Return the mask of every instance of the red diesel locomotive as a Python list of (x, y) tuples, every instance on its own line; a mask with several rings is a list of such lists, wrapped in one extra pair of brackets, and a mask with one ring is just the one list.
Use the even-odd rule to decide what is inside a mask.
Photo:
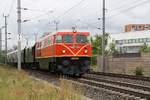
[(91, 45), (89, 40), (90, 34), (89, 32), (55, 32), (57, 33), (50, 34), (38, 40), (35, 45), (35, 58), (36, 60), (39, 64), (39, 68), (45, 70), (49, 70), (52, 72), (56, 72), (66, 74), (79, 75), (83, 74), (88, 71), (89, 71), (90, 67), (91, 51)]

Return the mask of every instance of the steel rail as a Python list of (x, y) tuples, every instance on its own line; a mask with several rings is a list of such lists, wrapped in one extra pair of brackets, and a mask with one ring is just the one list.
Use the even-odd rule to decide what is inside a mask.
[(150, 94), (137, 91), (132, 90), (130, 89), (126, 89), (121, 87), (117, 87), (113, 85), (103, 84), (99, 82), (95, 82), (90, 80), (83, 80), (79, 79), (81, 80), (72, 80), (74, 81), (81, 82), (79, 83), (90, 85), (88, 86), (93, 86), (106, 89), (118, 92), (126, 94), (136, 96), (134, 97), (139, 97), (144, 99), (148, 99), (149, 100), (150, 98)]
[(124, 78), (137, 80), (150, 82), (150, 77), (139, 76), (129, 75), (121, 74), (111, 73), (97, 72), (91, 72), (88, 74), (100, 75), (104, 76), (108, 76), (120, 78)]
[(102, 79), (95, 75), (87, 75), (89, 74), (82, 76), (82, 78), (95, 81), (99, 82), (103, 82), (112, 84), (122, 86), (128, 87), (136, 89), (138, 89), (150, 92), (150, 87), (142, 85), (134, 84), (125, 82), (115, 81), (110, 80), (106, 79)]

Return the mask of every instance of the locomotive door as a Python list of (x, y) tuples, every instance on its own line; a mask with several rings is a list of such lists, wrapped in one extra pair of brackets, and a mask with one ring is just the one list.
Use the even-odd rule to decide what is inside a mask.
[(56, 51), (55, 53), (56, 49), (55, 43), (56, 35), (54, 35), (52, 41), (53, 39), (53, 48), (52, 46), (53, 49), (52, 50), (53, 54), (52, 52), (53, 58), (53, 63), (56, 63)]
[(35, 57), (41, 57), (42, 56), (41, 53), (41, 49), (42, 43), (40, 42), (38, 43), (36, 43), (35, 48)]

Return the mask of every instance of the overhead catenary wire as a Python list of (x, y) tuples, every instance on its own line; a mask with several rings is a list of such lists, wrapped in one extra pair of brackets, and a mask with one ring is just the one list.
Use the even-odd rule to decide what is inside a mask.
[(51, 13), (50, 12), (50, 11), (47, 12), (34, 17), (28, 19), (30, 20), (34, 20), (45, 16)]
[(32, 11), (33, 13), (33, 11), (38, 12), (45, 12), (41, 14), (33, 17), (32, 18), (28, 18), (27, 21), (31, 20), (30, 21), (32, 20), (33, 22), (33, 20), (41, 18), (53, 12), (53, 10), (48, 10), (50, 11), (44, 10), (34, 9), (26, 8), (22, 8), (22, 10)]
[[(115, 11), (116, 10), (119, 9), (119, 10), (122, 9), (123, 7), (133, 3), (136, 2), (136, 4), (138, 3), (143, 4), (143, 2), (142, 3), (141, 2), (139, 2), (139, 0), (134, 0), (135, 1), (129, 2), (129, 3), (126, 3), (121, 6), (117, 7), (109, 11)], [(89, 24), (89, 23), (80, 20), (81, 23), (88, 25), (94, 28), (99, 29), (98, 27), (94, 26), (95, 25)], [(130, 9), (128, 8), (128, 9)], [(144, 3), (145, 3), (145, 2)], [(138, 4), (139, 5), (139, 4)], [(137, 6), (137, 5), (136, 5)], [(125, 8), (126, 9), (126, 8)], [(65, 14), (65, 13), (64, 13)]]
[(9, 11), (8, 13), (10, 17), (15, 3), (14, 0), (12, 0)]
[[(59, 15), (60, 16), (55, 16), (53, 15), (54, 20), (57, 20), (63, 17), (73, 9), (77, 7), (83, 2), (86, 0), (82, 0), (80, 1), (74, 5), (70, 8), (65, 11), (64, 13)], [(33, 20), (34, 18), (34, 20), (42, 17), (43, 16), (47, 15), (51, 12), (47, 12), (38, 16), (36, 16), (32, 18), (28, 19), (30, 20)]]
[[(58, 16), (52, 16), (56, 19), (60, 19), (58, 18), (62, 17), (68, 13), (73, 9), (80, 5), (83, 1), (84, 1), (86, 0), (82, 0), (80, 1), (74, 5), (70, 8), (66, 10), (63, 14), (61, 14)], [(29, 20), (33, 20), (34, 18), (34, 20), (45, 16), (46, 15), (47, 15), (51, 12), (49, 11), (48, 11), (45, 13), (31, 18), (29, 18)], [(27, 7), (27, 10), (36, 11), (42, 12), (41, 11), (43, 10), (32, 9), (28, 9)]]
[(92, 24), (90, 24), (82, 20), (78, 20), (79, 22), (85, 24), (89, 27), (97, 29), (99, 29), (99, 28)]
[(47, 12), (47, 10), (35, 9), (26, 8), (22, 8), (22, 10), (25, 10), (35, 12)]
[[(82, 0), (80, 1), (74, 5), (70, 8), (66, 10), (63, 14), (61, 14), (58, 16), (53, 16), (55, 20), (56, 18), (57, 20), (63, 17), (72, 10), (77, 7), (83, 2), (86, 0)], [(29, 20), (33, 20), (38, 19), (45, 16), (46, 14), (47, 16), (50, 12), (49, 11), (45, 13), (31, 18), (29, 18)], [(98, 29), (99, 28), (95, 26), (86, 22), (80, 20), (81, 23), (86, 24), (86, 25), (91, 27), (94, 28)], [(42, 12), (40, 11), (44, 12), (42, 10), (34, 9), (27, 9), (29, 8), (25, 9), (26, 10), (35, 11)]]
[(127, 2), (117, 7), (113, 8), (110, 10), (109, 11), (109, 12), (118, 10), (119, 8), (119, 10), (127, 6), (130, 6), (130, 4), (134, 4), (142, 1), (140, 0), (134, 0), (131, 2)]
[(61, 18), (68, 13), (73, 9), (79, 6), (80, 5), (82, 5), (80, 4), (86, 0), (82, 0), (80, 1), (67, 10), (62, 14), (61, 14), (57, 17), (55, 18), (60, 18), (61, 16)]
[[(113, 8), (110, 10), (109, 11), (108, 9), (109, 13), (118, 11), (118, 14), (114, 14), (107, 16), (108, 17), (106, 18), (111, 17), (111, 18), (119, 15), (121, 14), (122, 11), (122, 13), (135, 8), (144, 4), (150, 1), (148, 0), (144, 1), (146, 0), (142, 1), (144, 0), (134, 0), (134, 1), (126, 3), (120, 6)], [(99, 16), (102, 17), (102, 14)], [(126, 6), (127, 6), (127, 7), (126, 8)], [(119, 14), (119, 12), (120, 12), (120, 13)]]
[(106, 16), (112, 18), (117, 16), (123, 13), (124, 12), (131, 10), (139, 6), (143, 6), (142, 5), (150, 2), (150, 0), (146, 0), (146, 1), (141, 2), (130, 6), (124, 9), (120, 10), (120, 13), (111, 15), (110, 16)]

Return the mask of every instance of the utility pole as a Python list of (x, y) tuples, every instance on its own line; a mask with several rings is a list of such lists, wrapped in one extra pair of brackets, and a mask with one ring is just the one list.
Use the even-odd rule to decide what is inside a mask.
[(0, 28), (0, 54), (2, 50), (2, 28)]
[(4, 26), (3, 25), (0, 29), (0, 51), (2, 51), (2, 40), (3, 42), (2, 37), (2, 29), (6, 27)]
[(106, 72), (105, 59), (105, 0), (103, 0), (103, 25), (102, 29), (103, 29), (102, 42), (102, 64), (103, 72)]
[(17, 8), (18, 20), (17, 19), (18, 27), (18, 33), (19, 37), (18, 42), (18, 69), (20, 72), (21, 68), (21, 0), (17, 0), (17, 6), (18, 4)]
[(37, 41), (38, 37), (38, 33), (34, 33), (35, 39), (35, 44)]
[(3, 13), (3, 17), (5, 18), (5, 64), (7, 64), (7, 17), (8, 19), (9, 15), (4, 15)]
[(59, 21), (56, 21), (55, 19), (54, 23), (56, 26), (56, 31), (58, 31), (58, 27)]

